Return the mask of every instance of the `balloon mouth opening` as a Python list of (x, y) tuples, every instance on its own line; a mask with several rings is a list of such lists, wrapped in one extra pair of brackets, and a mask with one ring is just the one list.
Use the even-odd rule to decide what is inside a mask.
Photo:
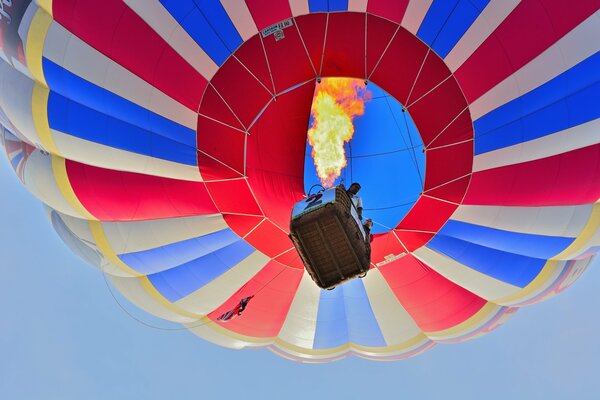
[(360, 193), (364, 206), (363, 214), (374, 221), (373, 233), (385, 233), (395, 228), (419, 198), (423, 190), (425, 167), (424, 144), (408, 110), (396, 99), (374, 83), (354, 78), (327, 77), (316, 80), (307, 136), (304, 167), (304, 189), (307, 194), (315, 184), (327, 187), (343, 184), (347, 187), (353, 182), (360, 182), (362, 187)]

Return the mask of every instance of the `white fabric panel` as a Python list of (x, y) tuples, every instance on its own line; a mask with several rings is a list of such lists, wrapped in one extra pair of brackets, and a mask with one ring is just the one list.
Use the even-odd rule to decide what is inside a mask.
[(54, 21), (48, 30), (43, 53), (45, 57), (76, 75), (121, 97), (168, 119), (194, 130), (196, 129), (197, 117), (196, 113), (179, 103), (145, 81), (88, 45)]
[(0, 62), (0, 107), (17, 130), (31, 143), (40, 146), (41, 141), (36, 131), (32, 115), (32, 98), (34, 83), (30, 78), (20, 73), (4, 62)]
[(452, 72), (456, 71), (475, 51), (497, 28), (515, 8), (519, 4), (521, 0), (503, 0), (499, 1), (490, 1), (482, 12), (452, 49), (447, 55), (444, 60), (446, 64)]
[(249, 342), (236, 338), (238, 336), (231, 333), (227, 332), (225, 328), (220, 327), (212, 322), (204, 321), (200, 321), (184, 325), (193, 333), (204, 340), (221, 346), (233, 349), (242, 349), (246, 347), (261, 347), (270, 344), (265, 342), (255, 343)]
[[(38, 6), (32, 1), (27, 8), (22, 18), (18, 28), (18, 34), (24, 46), (25, 50), (27, 47), (26, 42), (27, 44), (28, 33), (34, 16), (38, 9)], [(20, 69), (20, 62), (18, 68), (15, 63), (15, 67), (19, 69), (21, 73), (31, 77), (28, 69), (24, 66)]]
[(349, 11), (360, 12), (366, 12), (367, 8), (368, 0), (349, 0), (348, 3), (348, 9)]
[(224, 229), (228, 227), (220, 214), (142, 221), (120, 222), (103, 222), (102, 226), (109, 244), (116, 254), (121, 254), (146, 250), (198, 237)]
[[(576, 259), (582, 257), (587, 257), (589, 252), (591, 248), (596, 247), (600, 247), (600, 229), (597, 229), (594, 233), (589, 240), (582, 244), (580, 249), (572, 253), (567, 254), (562, 256), (560, 254), (553, 258), (566, 259)], [(597, 249), (594, 250), (597, 251)]]
[(390, 346), (408, 341), (422, 334), (420, 330), (414, 321), (401, 304), (378, 269), (372, 269), (363, 280), (366, 292), (374, 314), (387, 345)]
[(316, 331), (316, 326), (320, 297), (320, 290), (314, 283), (306, 271), (304, 273), (302, 279), (293, 300), (284, 323), (279, 333), (279, 338), (293, 345), (312, 350)]
[(221, 3), (232, 21), (236, 29), (244, 41), (247, 40), (259, 32), (257, 28), (250, 12), (245, 2), (237, 0), (221, 0)]
[(521, 288), (498, 280), (470, 268), (444, 255), (438, 253), (425, 246), (413, 252), (413, 255), (422, 261), (431, 268), (453, 282), (479, 296), (485, 299), (490, 300), (507, 296), (521, 290)]
[(600, 119), (596, 119), (588, 122), (562, 131), (525, 142), (520, 143), (488, 152), (476, 155), (473, 164), (473, 172), (474, 172), (541, 159), (571, 151), (600, 143)]
[(532, 90), (549, 81), (594, 54), (600, 50), (600, 41), (592, 39), (600, 37), (600, 10), (572, 30), (534, 59), (484, 94), (470, 105), (471, 114), (474, 121), (475, 120), (500, 106)]
[(433, 1), (434, 0), (411, 0), (409, 2), (401, 23), (402, 28), (403, 27), (415, 35), (420, 27)]
[(485, 206), (469, 205), (460, 205), (450, 219), (507, 231), (538, 235), (568, 237), (576, 237), (583, 230), (592, 211), (592, 205), (570, 206), (536, 207)]
[(125, 3), (138, 15), (184, 59), (197, 71), (208, 80), (212, 79), (219, 68), (215, 63), (162, 5), (156, 0), (124, 0)]
[[(438, 341), (441, 343), (447, 342), (452, 343), (462, 342), (468, 340), (472, 340), (480, 337), (492, 331), (509, 320), (514, 314), (515, 310), (505, 312), (495, 321), (483, 329), (484, 325), (489, 323), (495, 317), (502, 307), (488, 303), (487, 307), (492, 306), (491, 311), (488, 315), (476, 324), (468, 327), (465, 331), (459, 331), (449, 334), (427, 334), (432, 339)], [(459, 337), (464, 335), (468, 336), (461, 338)], [(477, 330), (482, 330), (478, 332)]]
[(176, 302), (177, 306), (194, 313), (199, 313), (208, 314), (216, 309), (224, 303), (241, 287), (262, 269), (271, 259), (257, 250), (246, 258), (223, 274), (196, 291)]
[(83, 243), (87, 246), (97, 251), (97, 253), (101, 260), (100, 263), (100, 269), (108, 274), (120, 277), (131, 277), (131, 275), (119, 268), (115, 266), (106, 258), (104, 256), (97, 246), (90, 230), (90, 226), (87, 220), (70, 216), (59, 212), (55, 210), (55, 211), (67, 227)]
[(67, 158), (90, 165), (120, 171), (124, 171), (188, 181), (194, 181), (198, 182), (202, 181), (198, 167), (193, 165), (182, 164), (145, 155), (135, 153), (86, 140), (67, 134), (55, 130), (51, 130), (54, 141), (56, 145)]
[(310, 13), (310, 10), (308, 0), (289, 0), (289, 4), (291, 9), (292, 15), (295, 17), (308, 14)]
[[(160, 304), (148, 294), (141, 284), (139, 278), (125, 278), (106, 275), (123, 296), (143, 310), (157, 317), (170, 321), (178, 323), (199, 323), (198, 320), (188, 316), (183, 316), (167, 308)], [(126, 309), (130, 309), (131, 305), (126, 303), (121, 305)], [(131, 312), (135, 315), (140, 315), (133, 311)], [(143, 321), (143, 315), (139, 318)]]
[(76, 217), (82, 218), (66, 201), (58, 187), (53, 172), (51, 156), (43, 154), (36, 149), (29, 157), (25, 165), (24, 174), (24, 183), (29, 191), (46, 204), (62, 213)]

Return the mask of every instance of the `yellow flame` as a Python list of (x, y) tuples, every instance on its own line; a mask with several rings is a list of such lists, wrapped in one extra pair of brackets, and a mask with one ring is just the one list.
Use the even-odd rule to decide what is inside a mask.
[(371, 93), (366, 90), (366, 86), (363, 80), (343, 78), (323, 78), (316, 88), (311, 110), (313, 122), (308, 132), (308, 140), (312, 148), (312, 155), (320, 181), (326, 187), (330, 187), (341, 174), (342, 169), (347, 165), (344, 143), (350, 141), (354, 133), (353, 120), (355, 116), (364, 115), (364, 102), (370, 99)]

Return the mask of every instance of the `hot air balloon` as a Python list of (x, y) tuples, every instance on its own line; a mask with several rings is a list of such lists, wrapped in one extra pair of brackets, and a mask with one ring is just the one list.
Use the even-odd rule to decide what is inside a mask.
[[(408, 358), (441, 343), (461, 342), (491, 332), (521, 307), (544, 300), (563, 290), (582, 274), (600, 247), (600, 40), (599, 1), (564, 2), (555, 0), (397, 0), (122, 0), (16, 0), (0, 2), (0, 117), (5, 153), (26, 187), (47, 206), (51, 222), (63, 241), (85, 260), (101, 269), (124, 296), (146, 312), (183, 325), (204, 339), (231, 348), (265, 347), (287, 358), (310, 362), (332, 361), (353, 354), (378, 360)], [(311, 106), (317, 82), (328, 77), (354, 78), (376, 86), (401, 105), (409, 128), (413, 125), (419, 141), (398, 149), (393, 132), (356, 133), (349, 165), (364, 189), (365, 213), (370, 206), (374, 221), (387, 220), (373, 235), (370, 273), (329, 291), (320, 290), (307, 275), (287, 235), (292, 205), (306, 195), (305, 165)], [(405, 198), (398, 180), (409, 171), (423, 182)], [(252, 295), (242, 315), (224, 322), (218, 319)], [(395, 154), (414, 154), (414, 164), (399, 166)], [(392, 182), (382, 188), (372, 179)]]

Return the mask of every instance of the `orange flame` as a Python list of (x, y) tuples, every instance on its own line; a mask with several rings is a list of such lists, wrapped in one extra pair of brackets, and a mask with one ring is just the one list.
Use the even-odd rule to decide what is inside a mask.
[(323, 78), (316, 88), (311, 110), (313, 122), (308, 132), (308, 140), (312, 148), (312, 155), (320, 181), (326, 187), (330, 187), (341, 174), (342, 169), (347, 165), (344, 143), (350, 141), (354, 133), (353, 118), (364, 114), (364, 105), (371, 97), (371, 93), (366, 90), (366, 85), (362, 80), (343, 78)]

